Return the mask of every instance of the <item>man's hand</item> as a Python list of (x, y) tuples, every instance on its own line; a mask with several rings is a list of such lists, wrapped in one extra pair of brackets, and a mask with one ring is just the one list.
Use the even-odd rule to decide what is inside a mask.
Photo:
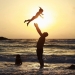
[(35, 25), (33, 26), (38, 27), (38, 24), (36, 23), (33, 24)]

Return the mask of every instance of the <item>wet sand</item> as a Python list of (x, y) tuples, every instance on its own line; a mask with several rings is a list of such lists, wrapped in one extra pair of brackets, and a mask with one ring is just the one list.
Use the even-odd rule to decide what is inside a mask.
[(55, 64), (50, 63), (52, 64), (49, 63), (45, 63), (45, 67), (43, 69), (39, 69), (39, 63), (35, 62), (22, 62), (24, 63), (20, 66), (18, 66), (14, 65), (14, 62), (0, 62), (0, 75), (74, 75), (75, 74), (75, 70), (66, 69), (66, 67), (70, 65), (70, 64), (63, 63), (65, 64), (62, 63), (60, 64), (61, 63)]

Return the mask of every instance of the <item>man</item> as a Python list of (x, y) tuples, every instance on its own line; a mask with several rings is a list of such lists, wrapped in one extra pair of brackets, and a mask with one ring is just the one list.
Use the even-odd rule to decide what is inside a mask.
[(46, 32), (42, 33), (40, 29), (39, 28), (37, 23), (34, 23), (34, 25), (36, 29), (40, 36), (40, 37), (37, 43), (37, 51), (36, 49), (38, 59), (40, 64), (40, 68), (43, 68), (44, 67), (43, 54), (43, 48), (45, 41), (45, 37), (49, 36), (48, 35), (48, 33)]
[(40, 6), (39, 8), (40, 8), (38, 12), (37, 12), (35, 16), (34, 16), (30, 19), (23, 21), (25, 22), (23, 23), (28, 22), (27, 25), (27, 27), (29, 23), (35, 19), (39, 17), (37, 16), (39, 16), (43, 17), (40, 15), (44, 15), (42, 14), (43, 10)]

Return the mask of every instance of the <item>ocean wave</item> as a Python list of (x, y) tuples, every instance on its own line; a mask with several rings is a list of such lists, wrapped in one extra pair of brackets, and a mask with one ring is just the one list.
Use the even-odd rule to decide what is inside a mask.
[(75, 49), (75, 46), (73, 45), (45, 45), (46, 48), (56, 48), (67, 49)]
[(45, 41), (48, 43), (56, 43), (69, 44), (75, 44), (75, 39), (49, 39)]
[[(75, 63), (75, 56), (73, 55), (44, 55), (44, 62), (47, 63)], [(38, 60), (37, 61), (37, 56), (35, 55), (21, 55), (21, 58), (23, 62), (37, 62)], [(0, 61), (14, 62), (15, 62), (16, 56), (17, 55), (0, 55)]]

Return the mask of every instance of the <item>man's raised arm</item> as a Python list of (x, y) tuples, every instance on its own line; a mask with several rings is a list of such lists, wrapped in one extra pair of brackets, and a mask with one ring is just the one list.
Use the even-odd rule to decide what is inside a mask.
[(34, 25), (36, 28), (36, 29), (40, 36), (42, 36), (42, 34), (40, 28), (39, 28), (37, 23), (34, 23)]

